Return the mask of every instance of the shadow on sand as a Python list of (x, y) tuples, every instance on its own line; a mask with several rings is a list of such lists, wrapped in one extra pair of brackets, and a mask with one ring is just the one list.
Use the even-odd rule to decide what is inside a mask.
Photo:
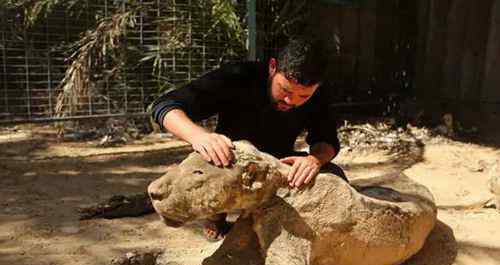
[(457, 256), (458, 248), (456, 240), (452, 229), (444, 223), (438, 220), (434, 228), (429, 235), (423, 248), (415, 255), (410, 259), (403, 263), (403, 265), (449, 265), (453, 264)]

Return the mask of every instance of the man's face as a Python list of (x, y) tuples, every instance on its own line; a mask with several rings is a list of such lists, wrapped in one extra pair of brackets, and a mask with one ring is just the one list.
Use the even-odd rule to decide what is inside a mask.
[(270, 78), (270, 94), (271, 98), (275, 105), (275, 108), (280, 111), (288, 111), (295, 107), (301, 106), (302, 105), (309, 100), (316, 90), (319, 85), (318, 83), (310, 85), (303, 85), (296, 82), (295, 80), (286, 78), (284, 74), (280, 72), (275, 72)]

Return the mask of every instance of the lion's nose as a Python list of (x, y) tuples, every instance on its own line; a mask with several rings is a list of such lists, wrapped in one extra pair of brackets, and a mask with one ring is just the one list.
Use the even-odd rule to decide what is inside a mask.
[(157, 181), (152, 182), (148, 187), (148, 193), (151, 199), (154, 200), (162, 200), (163, 198), (163, 196), (161, 190), (161, 182), (157, 180)]
[(153, 192), (149, 192), (149, 195), (152, 200), (154, 200), (158, 201), (162, 199), (162, 195), (159, 193)]

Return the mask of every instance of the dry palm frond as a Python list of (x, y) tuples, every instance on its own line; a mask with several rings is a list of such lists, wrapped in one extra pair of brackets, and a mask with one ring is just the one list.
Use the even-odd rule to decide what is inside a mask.
[[(271, 34), (276, 34), (284, 32), (290, 34), (291, 28), (296, 27), (296, 22), (303, 21), (306, 17), (310, 15), (309, 9), (307, 8), (310, 3), (306, 0), (297, 1), (287, 0), (280, 9), (280, 12), (276, 14), (270, 30)], [(281, 2), (275, 2), (278, 3), (283, 3)]]
[(24, 21), (26, 26), (30, 27), (36, 24), (40, 19), (40, 18), (45, 17), (58, 7), (62, 7), (68, 10), (72, 10), (81, 3), (83, 3), (83, 0), (8, 0), (0, 4), (0, 7), (3, 7), (11, 9), (17, 9), (21, 8), (24, 12)]
[(140, 62), (153, 61), (153, 75), (157, 77), (157, 80), (161, 80), (159, 86), (159, 91), (165, 91), (165, 88), (170, 89), (174, 87), (167, 77), (169, 73), (165, 72), (167, 62), (163, 59), (171, 54), (186, 52), (194, 46), (199, 45), (192, 35), (193, 33), (203, 35), (203, 38), (211, 36), (217, 36), (217, 40), (222, 42), (225, 47), (221, 51), (217, 60), (220, 62), (228, 55), (232, 56), (241, 55), (245, 50), (246, 35), (242, 20), (239, 13), (238, 7), (235, 1), (223, 0), (192, 0), (192, 5), (202, 9), (201, 12), (206, 14), (208, 27), (198, 28), (193, 29), (194, 20), (188, 16), (184, 16), (175, 11), (176, 6), (175, 1), (170, 0), (162, 2), (167, 13), (171, 14), (170, 16), (161, 18), (154, 20), (161, 41), (156, 45), (148, 45), (145, 49), (144, 55)]
[[(108, 63), (106, 58), (119, 58), (120, 49), (123, 45), (123, 39), (126, 35), (128, 29), (134, 27), (136, 23), (136, 14), (139, 9), (135, 9), (118, 13), (109, 18), (103, 19), (94, 30), (87, 33), (77, 44), (77, 51), (70, 57), (74, 60), (66, 71), (65, 76), (60, 85), (62, 90), (58, 97), (56, 107), (56, 112), (58, 116), (64, 116), (69, 113), (76, 111), (81, 99), (87, 97), (94, 84), (93, 79), (94, 74), (104, 71), (104, 66)], [(109, 72), (116, 72), (118, 68), (116, 67)]]
[(244, 44), (244, 31), (237, 13), (235, 6), (230, 1), (224, 0), (213, 0), (212, 3), (212, 10), (211, 10), (213, 21), (211, 28), (214, 29), (218, 27), (222, 28), (226, 33), (228, 38), (232, 40), (237, 42), (242, 45)]

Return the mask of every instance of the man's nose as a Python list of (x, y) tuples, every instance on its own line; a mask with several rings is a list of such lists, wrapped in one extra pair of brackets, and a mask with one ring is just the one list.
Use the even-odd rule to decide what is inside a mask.
[(284, 99), (285, 103), (289, 105), (292, 105), (292, 101), (293, 103), (291, 96), (286, 96)]

